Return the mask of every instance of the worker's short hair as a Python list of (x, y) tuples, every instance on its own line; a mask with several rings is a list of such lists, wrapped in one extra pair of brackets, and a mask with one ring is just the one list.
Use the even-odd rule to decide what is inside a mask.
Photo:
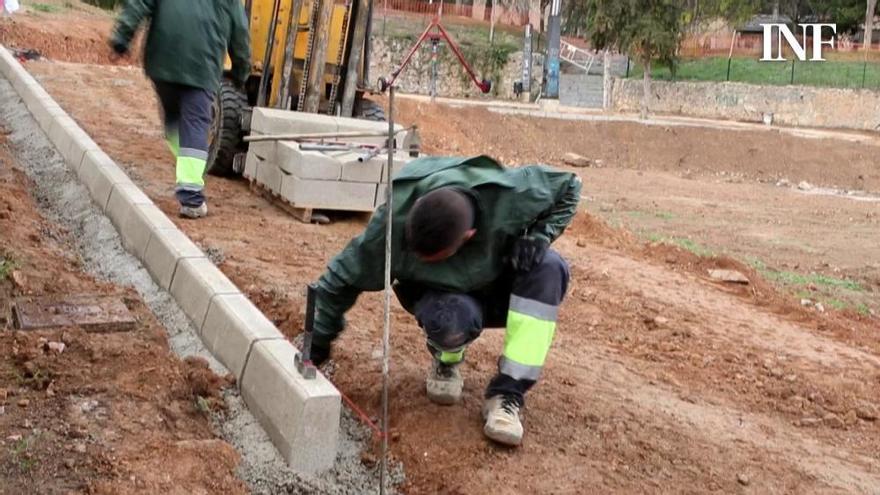
[(418, 255), (428, 256), (438, 253), (455, 245), (462, 240), (467, 230), (473, 228), (474, 214), (474, 208), (469, 198), (462, 192), (453, 187), (443, 187), (432, 191), (418, 199), (408, 213), (406, 224), (406, 236), (409, 247)]

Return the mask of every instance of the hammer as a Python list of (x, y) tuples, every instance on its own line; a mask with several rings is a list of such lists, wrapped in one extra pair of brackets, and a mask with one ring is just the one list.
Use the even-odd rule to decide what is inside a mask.
[(315, 305), (315, 301), (318, 289), (315, 284), (309, 284), (307, 290), (307, 297), (305, 323), (303, 338), (302, 351), (295, 356), (294, 360), (296, 368), (301, 375), (306, 379), (314, 379), (316, 375), (316, 368), (311, 360), (311, 356), (312, 334), (314, 325)]

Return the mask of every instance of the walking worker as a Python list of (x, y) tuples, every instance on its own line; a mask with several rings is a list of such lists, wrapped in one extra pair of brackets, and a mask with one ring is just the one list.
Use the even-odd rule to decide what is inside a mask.
[(145, 72), (153, 83), (161, 105), (167, 143), (176, 159), (176, 183), (175, 194), (180, 204), (180, 216), (191, 218), (203, 217), (208, 213), (204, 187), (204, 177), (208, 152), (208, 135), (212, 117), (212, 102), (220, 84), (227, 51), (232, 61), (231, 78), (239, 87), (243, 86), (250, 71), (250, 39), (245, 12), (241, 0), (127, 0), (117, 20), (110, 42), (113, 51), (120, 56), (127, 54), (134, 35), (143, 21), (149, 19), (144, 58)]
[[(576, 213), (582, 183), (577, 175), (537, 165), (506, 169), (488, 156), (471, 158), (422, 157), (407, 164), (393, 179), (392, 281), (399, 301), (424, 330), (433, 360), (426, 383), (427, 397), (437, 404), (454, 404), (461, 398), (463, 381), (460, 369), (468, 345), (479, 336), (484, 328), (506, 327), (504, 346), (495, 377), (488, 383), (483, 410), (485, 436), (512, 447), (521, 444), (523, 432), (520, 415), (526, 393), (538, 380), (555, 332), (558, 309), (565, 295), (570, 275), (566, 261), (549, 245), (562, 234)], [(318, 283), (312, 350), (313, 361), (319, 365), (330, 357), (332, 342), (345, 327), (344, 315), (362, 291), (380, 291), (384, 284), (385, 225), (388, 211), (384, 204), (377, 209), (365, 230), (332, 259)]]

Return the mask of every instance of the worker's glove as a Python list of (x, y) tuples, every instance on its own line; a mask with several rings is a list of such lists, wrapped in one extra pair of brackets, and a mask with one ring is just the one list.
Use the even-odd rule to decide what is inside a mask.
[(527, 272), (542, 262), (550, 243), (542, 237), (524, 236), (516, 240), (511, 251), (510, 262), (513, 269), (520, 272)]
[(312, 362), (316, 367), (320, 367), (324, 363), (330, 358), (331, 350), (331, 346), (329, 343), (325, 345), (323, 344), (318, 344), (313, 342), (311, 348), (310, 353), (310, 357)]
[(125, 43), (115, 40), (111, 40), (110, 43), (112, 49), (117, 55), (121, 56), (125, 56), (128, 52), (128, 47)]

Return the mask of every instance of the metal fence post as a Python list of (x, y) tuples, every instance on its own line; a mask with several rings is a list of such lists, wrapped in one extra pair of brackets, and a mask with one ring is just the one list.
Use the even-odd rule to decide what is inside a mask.
[(795, 67), (795, 58), (793, 58), (792, 61), (792, 66), (791, 73), (790, 84), (794, 85)]
[(628, 78), (629, 78), (630, 74), (630, 57), (627, 56), (626, 74), (625, 77)]
[(863, 69), (862, 88), (864, 89), (866, 86), (866, 74), (867, 64), (867, 60), (864, 61)]
[(729, 82), (730, 80), (731, 67), (732, 59), (733, 58), (729, 57), (728, 60), (726, 77), (726, 81)]

